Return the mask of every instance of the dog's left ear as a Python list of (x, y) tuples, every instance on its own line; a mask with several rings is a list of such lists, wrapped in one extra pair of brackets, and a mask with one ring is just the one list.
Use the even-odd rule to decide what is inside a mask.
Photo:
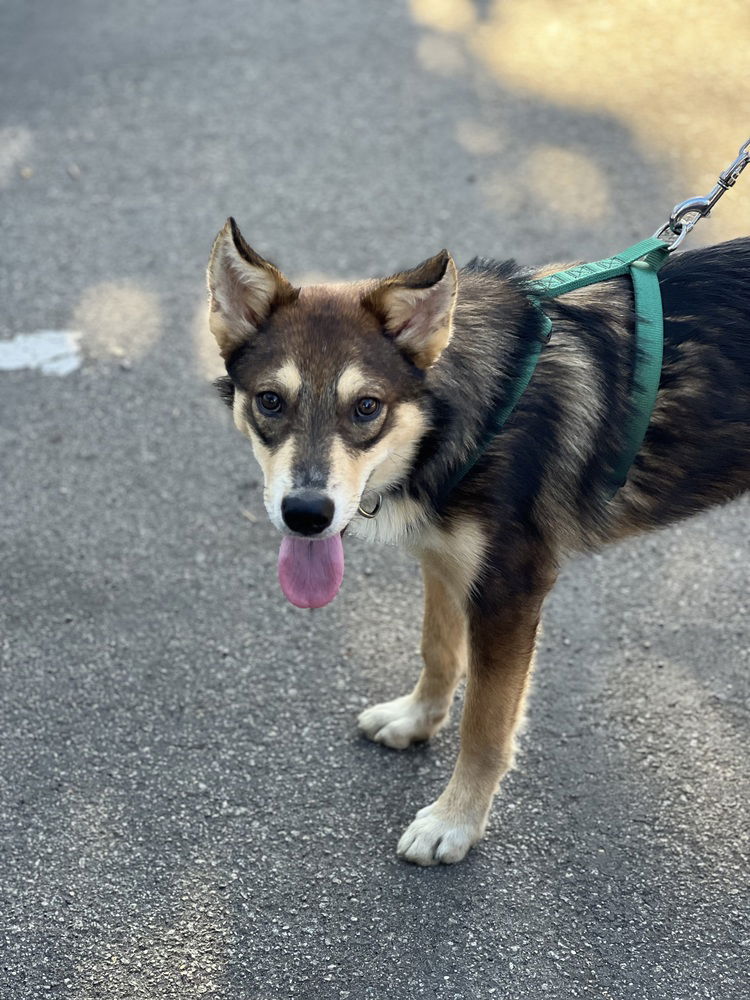
[(380, 282), (363, 296), (363, 305), (375, 313), (397, 345), (421, 369), (427, 368), (438, 359), (450, 340), (458, 283), (456, 266), (447, 250), (442, 250), (439, 254), (425, 261), (414, 269), (397, 274)]
[(208, 267), (208, 285), (210, 296), (209, 326), (225, 359), (239, 346), (250, 338), (267, 319), (275, 307), (296, 300), (298, 292), (276, 267), (256, 253), (245, 241), (234, 219), (230, 217), (213, 244)]

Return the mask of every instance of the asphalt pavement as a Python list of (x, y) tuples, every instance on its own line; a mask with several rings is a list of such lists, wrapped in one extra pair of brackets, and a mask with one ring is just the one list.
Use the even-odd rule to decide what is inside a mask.
[[(648, 234), (702, 177), (681, 170), (674, 142), (652, 143), (602, 81), (602, 101), (541, 88), (504, 62), (503, 28), (517, 32), (518, 3), (237, 0), (69, 0), (64, 4), (8, 0), (0, 6), (0, 340), (43, 331), (71, 331), (78, 355), (65, 374), (0, 370), (0, 589), (0, 998), (46, 998), (339, 998), (741, 1000), (750, 983), (748, 673), (749, 504), (744, 501), (567, 566), (548, 603), (529, 715), (517, 768), (502, 786), (486, 838), (460, 866), (419, 870), (394, 856), (400, 830), (442, 789), (456, 756), (458, 714), (432, 745), (400, 753), (368, 744), (356, 734), (355, 717), (365, 705), (406, 692), (419, 668), (421, 582), (407, 555), (349, 541), (343, 593), (322, 612), (301, 612), (286, 604), (276, 582), (277, 537), (265, 517), (253, 458), (208, 384), (217, 359), (204, 330), (204, 269), (212, 237), (231, 213), (254, 246), (298, 279), (390, 273), (449, 246), (460, 263), (478, 253), (533, 262), (599, 258)], [(742, 180), (693, 243), (736, 235), (750, 198)], [(709, 115), (692, 124), (706, 150), (706, 179), (731, 160), (748, 127), (737, 107), (737, 144), (713, 144)], [(565, 45), (566, 15), (534, 0), (537, 19)], [(671, 58), (658, 18), (641, 26), (644, 41)], [(693, 64), (708, 82), (730, 71), (726, 65)]]

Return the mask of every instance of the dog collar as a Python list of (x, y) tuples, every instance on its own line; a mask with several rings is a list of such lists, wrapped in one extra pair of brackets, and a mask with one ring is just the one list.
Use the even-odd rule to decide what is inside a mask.
[(631, 394), (631, 415), (626, 427), (623, 447), (612, 473), (611, 497), (624, 485), (629, 469), (641, 447), (649, 424), (659, 385), (663, 354), (663, 314), (658, 270), (668, 256), (671, 245), (658, 237), (651, 237), (635, 244), (612, 257), (575, 266), (532, 282), (527, 292), (529, 300), (540, 313), (542, 322), (540, 337), (531, 344), (503, 405), (494, 412), (487, 428), (471, 457), (453, 476), (443, 491), (443, 498), (447, 498), (475, 466), (512, 414), (531, 380), (543, 347), (549, 342), (552, 332), (552, 321), (542, 308), (544, 302), (582, 287), (621, 276), (629, 272), (633, 285), (635, 305), (635, 361)]

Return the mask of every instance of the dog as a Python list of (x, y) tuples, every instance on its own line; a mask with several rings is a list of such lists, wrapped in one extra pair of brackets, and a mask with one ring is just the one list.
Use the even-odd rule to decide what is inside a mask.
[(445, 724), (458, 682), (467, 675), (459, 754), (452, 776), (438, 800), (419, 811), (398, 842), (398, 855), (420, 865), (458, 862), (483, 835), (497, 785), (513, 763), (514, 743), (530, 678), (541, 609), (564, 557), (660, 527), (738, 496), (750, 487), (750, 238), (672, 256), (659, 273), (665, 320), (664, 358), (659, 390), (645, 439), (624, 485), (612, 496), (611, 480), (630, 415), (635, 352), (633, 291), (627, 276), (568, 292), (544, 305), (554, 330), (526, 390), (506, 425), (466, 475), (447, 488), (474, 453), (544, 319), (528, 295), (531, 281), (557, 268), (534, 273), (509, 262), (475, 259), (459, 271), (447, 251), (384, 279), (297, 288), (247, 244), (232, 218), (215, 239), (208, 268), (209, 322), (228, 372), (216, 384), (238, 427), (248, 438), (265, 477), (264, 501), (271, 521), (280, 532), (279, 579), (286, 598), (299, 607), (321, 607), (333, 599), (343, 581), (343, 534), (403, 545), (421, 560), (424, 582), (423, 668), (412, 693), (364, 710), (357, 721), (365, 737), (398, 750), (430, 738)]

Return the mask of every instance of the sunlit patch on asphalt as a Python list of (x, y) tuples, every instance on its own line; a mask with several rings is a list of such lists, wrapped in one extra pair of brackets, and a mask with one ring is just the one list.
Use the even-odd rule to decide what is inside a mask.
[(72, 312), (70, 321), (76, 330), (81, 330), (85, 358), (93, 360), (126, 359), (127, 363), (142, 358), (158, 343), (163, 331), (162, 315), (158, 296), (131, 281), (107, 281), (90, 286), (86, 289)]
[(0, 340), (0, 371), (13, 371), (27, 369), (37, 370), (44, 374), (63, 376), (71, 373), (79, 368), (82, 362), (80, 343), (81, 334), (77, 331), (69, 330), (41, 330), (28, 334), (20, 334), (8, 340)]
[(0, 188), (9, 185), (18, 172), (25, 179), (29, 179), (32, 169), (28, 164), (24, 165), (32, 150), (32, 134), (29, 129), (24, 126), (9, 126), (0, 129)]

